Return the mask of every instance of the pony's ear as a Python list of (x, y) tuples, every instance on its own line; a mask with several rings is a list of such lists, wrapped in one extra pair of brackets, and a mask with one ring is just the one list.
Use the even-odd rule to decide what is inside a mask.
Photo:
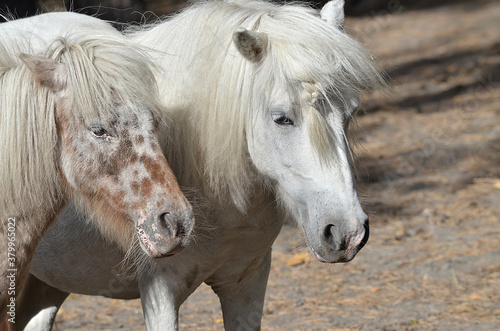
[(54, 60), (38, 56), (29, 55), (22, 53), (19, 56), (20, 58), (30, 70), (40, 84), (54, 91), (60, 91), (66, 87), (67, 81), (67, 70), (63, 64), (59, 63)]
[(344, 26), (344, 0), (331, 0), (323, 6), (320, 12), (320, 16), (323, 20), (329, 24), (334, 26), (342, 30), (343, 30)]
[(238, 28), (233, 34), (233, 41), (236, 47), (243, 57), (253, 62), (259, 62), (265, 55), (267, 48), (267, 42), (268, 40), (266, 34), (262, 33), (249, 31), (244, 28)]

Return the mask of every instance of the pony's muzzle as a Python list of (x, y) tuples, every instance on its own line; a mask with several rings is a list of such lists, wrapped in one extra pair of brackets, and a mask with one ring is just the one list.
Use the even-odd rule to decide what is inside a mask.
[(323, 231), (321, 238), (322, 249), (318, 251), (313, 250), (313, 253), (320, 262), (331, 263), (339, 263), (351, 261), (356, 255), (367, 243), (369, 236), (369, 219), (366, 218), (361, 227), (356, 231), (343, 234), (341, 229), (340, 229), (333, 224), (326, 225)]
[(194, 226), (194, 218), (191, 207), (180, 210), (165, 210), (155, 213), (156, 217), (152, 217), (144, 221), (137, 227), (140, 243), (144, 250), (153, 258), (159, 258), (173, 255), (181, 251), (190, 242), (190, 236)]

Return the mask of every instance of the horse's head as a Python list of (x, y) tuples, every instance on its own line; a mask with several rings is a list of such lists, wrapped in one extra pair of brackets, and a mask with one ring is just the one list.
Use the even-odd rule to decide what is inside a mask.
[(265, 118), (260, 119), (264, 122), (263, 131), (255, 129), (249, 142), (249, 149), (252, 160), (258, 170), (270, 177), (279, 198), (298, 222), (304, 233), (307, 243), (318, 260), (324, 262), (349, 262), (367, 242), (369, 233), (368, 217), (363, 211), (357, 196), (350, 166), (350, 149), (344, 131), (356, 107), (353, 98), (353, 108), (346, 112), (342, 111), (342, 106), (330, 104), (326, 105), (324, 100), (316, 100), (316, 90), (304, 88), (302, 98), (292, 101), (279, 98), (272, 103)]
[(293, 214), (302, 229), (309, 247), (317, 259), (322, 262), (349, 262), (367, 242), (369, 234), (368, 218), (359, 202), (351, 169), (351, 154), (346, 132), (348, 124), (358, 106), (357, 92), (371, 84), (375, 85), (381, 79), (370, 58), (359, 45), (342, 31), (343, 13), (339, 13), (337, 2), (331, 2), (321, 13), (323, 20), (311, 15), (302, 22), (296, 21), (297, 28), (271, 28), (274, 20), (280, 20), (278, 11), (270, 18), (262, 18), (256, 31), (240, 29), (233, 34), (233, 42), (240, 54), (254, 66), (253, 108), (261, 109), (247, 128), (247, 138), (250, 157), (257, 171), (266, 176), (287, 210)]
[[(152, 72), (134, 72), (138, 67), (145, 66), (146, 61), (133, 64), (124, 64), (120, 72), (106, 61), (117, 60), (117, 55), (98, 54), (94, 49), (94, 58), (72, 54), (63, 54), (57, 61), (49, 58), (21, 55), (21, 58), (41, 85), (47, 88), (54, 101), (56, 122), (59, 138), (60, 170), (61, 178), (70, 193), (95, 215), (99, 226), (109, 236), (126, 246), (130, 244), (131, 232), (136, 231), (141, 247), (149, 256), (157, 258), (174, 254), (187, 245), (194, 223), (191, 206), (180, 190), (176, 179), (163, 155), (156, 135), (160, 124), (156, 115), (158, 104), (139, 97), (137, 91), (145, 90), (153, 100), (156, 96)], [(119, 57), (130, 51), (123, 47), (117, 49)], [(135, 83), (126, 83), (128, 75), (135, 78)], [(101, 66), (110, 70), (100, 70)]]

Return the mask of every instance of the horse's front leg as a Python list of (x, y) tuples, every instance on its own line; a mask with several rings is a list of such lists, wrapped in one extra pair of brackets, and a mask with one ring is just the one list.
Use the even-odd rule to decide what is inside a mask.
[(174, 262), (177, 257), (182, 260), (181, 253), (176, 256), (159, 261), (157, 265), (152, 267), (152, 270), (144, 270), (139, 272), (138, 277), (138, 281), (141, 299), (147, 330), (151, 331), (160, 330), (178, 330), (178, 314), (180, 306), (187, 298), (201, 283), (202, 279), (196, 271), (198, 267), (194, 266), (190, 269), (180, 262)]
[(150, 272), (147, 271), (139, 273), (138, 280), (142, 306), (147, 330), (151, 331), (158, 330), (178, 330), (178, 315), (179, 305), (177, 302), (176, 295), (172, 289), (171, 284), (165, 275), (159, 272)]
[(247, 266), (239, 276), (229, 282), (224, 282), (223, 285), (212, 284), (213, 290), (219, 297), (221, 303), (225, 330), (235, 331), (260, 330), (263, 311), (265, 293), (271, 264), (271, 248), (267, 253), (260, 258), (253, 260), (251, 264)]

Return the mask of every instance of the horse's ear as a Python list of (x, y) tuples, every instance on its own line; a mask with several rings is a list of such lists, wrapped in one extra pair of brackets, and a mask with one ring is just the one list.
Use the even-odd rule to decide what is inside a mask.
[(334, 26), (342, 30), (343, 30), (344, 26), (344, 0), (331, 0), (323, 6), (320, 13), (321, 19), (322, 19), (329, 24)]
[(267, 48), (267, 44), (268, 40), (266, 34), (262, 33), (250, 31), (243, 28), (240, 28), (233, 33), (233, 41), (235, 45), (238, 50), (244, 57), (250, 61), (255, 62), (259, 62), (265, 55)]
[(67, 81), (67, 70), (63, 64), (59, 63), (54, 60), (38, 56), (29, 55), (22, 53), (19, 56), (20, 58), (30, 70), (40, 84), (54, 91), (60, 91), (66, 87)]

